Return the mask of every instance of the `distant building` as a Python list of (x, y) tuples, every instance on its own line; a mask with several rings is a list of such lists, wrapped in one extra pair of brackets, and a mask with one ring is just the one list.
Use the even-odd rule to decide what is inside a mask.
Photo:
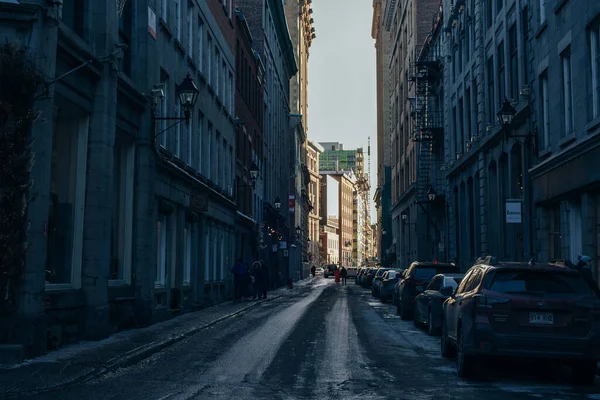
[(310, 174), (310, 182), (308, 186), (309, 214), (308, 229), (308, 241), (309, 262), (313, 263), (318, 260), (319, 253), (320, 223), (321, 218), (319, 213), (320, 207), (320, 203), (321, 177), (319, 171), (319, 157), (323, 149), (318, 143), (308, 140), (306, 148), (307, 153), (306, 161), (308, 170)]

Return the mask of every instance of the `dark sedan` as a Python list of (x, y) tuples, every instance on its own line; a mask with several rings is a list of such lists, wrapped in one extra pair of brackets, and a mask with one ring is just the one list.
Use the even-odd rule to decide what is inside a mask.
[(381, 282), (379, 290), (379, 298), (382, 303), (384, 303), (393, 298), (394, 288), (399, 279), (401, 275), (401, 271), (395, 270), (390, 270), (385, 273)]
[(431, 281), (423, 293), (416, 296), (415, 301), (414, 322), (415, 326), (427, 326), (429, 335), (438, 335), (441, 328), (442, 316), (442, 306), (445, 300), (449, 298), (454, 292), (465, 274), (437, 274)]

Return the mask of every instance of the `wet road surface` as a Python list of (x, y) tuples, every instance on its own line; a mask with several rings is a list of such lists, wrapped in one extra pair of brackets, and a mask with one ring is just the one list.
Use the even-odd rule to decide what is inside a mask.
[(37, 395), (39, 399), (133, 400), (228, 399), (349, 399), (464, 400), (545, 399), (549, 400), (578, 399), (600, 399), (600, 379), (595, 387), (575, 387), (570, 384), (568, 372), (554, 366), (520, 363), (489, 366), (484, 379), (467, 382), (456, 378), (453, 361), (440, 358), (439, 340), (414, 327), (412, 321), (401, 321), (390, 304), (383, 304), (371, 297), (370, 292), (351, 283), (344, 287), (334, 285), (332, 280), (320, 280), (316, 285), (300, 290), (295, 294), (261, 304), (244, 314), (216, 325), (176, 344), (130, 368), (115, 371), (95, 380), (65, 390)]

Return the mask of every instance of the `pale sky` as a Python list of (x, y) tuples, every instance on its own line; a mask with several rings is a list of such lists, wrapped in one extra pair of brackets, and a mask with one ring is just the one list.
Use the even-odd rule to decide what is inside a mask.
[[(363, 146), (365, 153), (365, 168), (368, 173), (367, 138), (371, 136), (371, 200), (376, 186), (377, 163), (376, 158), (376, 66), (374, 41), (371, 37), (372, 9), (372, 0), (312, 0), (315, 36), (310, 49), (308, 73), (309, 92), (308, 99), (308, 135), (311, 140), (319, 142), (342, 142), (345, 150)], [(371, 209), (371, 220), (375, 220), (374, 205)]]

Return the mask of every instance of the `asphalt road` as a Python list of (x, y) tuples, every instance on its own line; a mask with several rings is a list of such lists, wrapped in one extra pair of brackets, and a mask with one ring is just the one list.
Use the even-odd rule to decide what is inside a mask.
[(545, 399), (550, 400), (583, 399), (600, 399), (600, 379), (595, 387), (583, 388), (570, 385), (567, 372), (555, 366), (524, 363), (508, 363), (487, 367), (481, 380), (466, 382), (456, 378), (453, 361), (440, 358), (438, 340), (415, 328), (411, 321), (400, 321), (390, 304), (382, 304), (370, 296), (370, 292), (349, 283), (347, 287), (335, 286), (332, 280), (321, 280), (314, 286), (299, 291), (298, 295), (285, 297), (261, 304), (244, 314), (216, 325), (169, 348), (129, 368), (113, 372), (98, 379), (66, 390), (38, 395), (39, 399), (131, 400), (228, 399), (349, 399), (464, 400)]

